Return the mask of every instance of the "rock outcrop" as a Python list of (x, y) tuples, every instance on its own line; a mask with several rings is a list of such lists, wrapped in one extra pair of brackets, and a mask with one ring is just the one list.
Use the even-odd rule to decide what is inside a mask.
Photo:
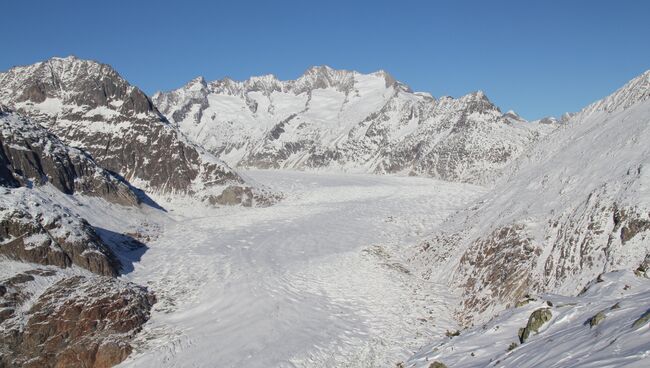
[(0, 188), (0, 255), (17, 260), (44, 265), (52, 265), (64, 268), (74, 265), (84, 268), (99, 275), (116, 276), (121, 266), (108, 246), (102, 242), (93, 229), (84, 219), (73, 213), (68, 209), (55, 203), (50, 199), (27, 188), (7, 189)]
[(126, 358), (131, 351), (130, 341), (148, 319), (155, 298), (142, 287), (110, 278), (99, 277), (74, 276), (62, 279), (51, 286), (41, 295), (36, 298), (33, 305), (21, 318), (15, 317), (1, 322), (0, 365), (4, 366), (39, 367), (91, 367), (101, 368), (114, 366)]
[(139, 201), (137, 196), (128, 185), (107, 171), (98, 166), (88, 154), (80, 150), (66, 146), (55, 136), (39, 125), (22, 116), (3, 108), (0, 112), (0, 185), (12, 187), (42, 185), (48, 182), (62, 192), (68, 194), (78, 193), (103, 198), (110, 202), (126, 205), (137, 205)]
[(526, 326), (520, 329), (518, 334), (521, 344), (525, 343), (532, 333), (537, 334), (540, 328), (552, 318), (552, 313), (549, 308), (542, 308), (534, 311), (530, 316)]

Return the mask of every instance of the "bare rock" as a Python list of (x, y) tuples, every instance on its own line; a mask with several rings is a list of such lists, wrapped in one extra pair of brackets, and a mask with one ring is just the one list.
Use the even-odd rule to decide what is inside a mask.
[(74, 264), (99, 275), (116, 276), (120, 267), (119, 263), (110, 249), (98, 236), (92, 227), (83, 219), (65, 208), (53, 203), (48, 199), (27, 188), (13, 189), (10, 194), (0, 197), (0, 254), (12, 259), (45, 265), (52, 265), (65, 268)]
[(76, 276), (61, 280), (50, 287), (39, 297), (27, 313), (26, 323), (19, 328), (4, 329), (0, 346), (0, 363), (5, 366), (40, 367), (112, 367), (128, 357), (132, 349), (129, 342), (149, 318), (151, 308), (155, 300), (154, 296), (142, 287), (110, 278)]
[(72, 148), (67, 146), (41, 126), (18, 114), (9, 112), (6, 108), (0, 115), (0, 183), (10, 187), (51, 184), (64, 193), (69, 194), (78, 193), (101, 197), (111, 202), (126, 205), (137, 205), (139, 201), (137, 195), (131, 190), (129, 186), (107, 171), (98, 166), (88, 154), (78, 149)]

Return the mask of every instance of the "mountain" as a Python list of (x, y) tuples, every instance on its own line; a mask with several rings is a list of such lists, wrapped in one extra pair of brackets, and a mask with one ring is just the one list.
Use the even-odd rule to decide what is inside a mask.
[(16, 67), (0, 74), (0, 103), (41, 124), (68, 145), (82, 149), (90, 154), (101, 167), (118, 174), (131, 183), (151, 193), (170, 194), (190, 194), (214, 203), (226, 203), (221, 196), (224, 189), (254, 193), (252, 186), (225, 164), (189, 141), (161, 115), (146, 95), (136, 87), (132, 86), (108, 65), (73, 57), (55, 58), (27, 66)]
[(178, 90), (155, 94), (152, 99), (156, 107), (174, 124), (190, 138), (233, 166), (263, 168), (322, 169), (377, 173), (404, 173), (430, 176), (447, 180), (478, 183), (491, 182), (503, 168), (535, 142), (555, 128), (557, 124), (528, 123), (512, 112), (504, 114), (480, 91), (459, 98), (443, 97), (437, 100), (425, 93), (416, 93), (384, 71), (366, 74), (321, 66), (311, 68), (297, 80), (281, 81), (271, 75), (251, 78), (242, 82), (226, 79), (207, 82), (200, 76)]
[(601, 273), (622, 269), (635, 269), (650, 253), (650, 171), (648, 167), (650, 158), (650, 71), (631, 81), (613, 94), (587, 107), (572, 117), (556, 131), (548, 135), (514, 162), (495, 186), (477, 205), (448, 219), (430, 238), (419, 246), (411, 257), (411, 264), (424, 278), (446, 282), (461, 292), (461, 303), (457, 310), (458, 318), (466, 325), (482, 321), (528, 294), (548, 292), (574, 296)]

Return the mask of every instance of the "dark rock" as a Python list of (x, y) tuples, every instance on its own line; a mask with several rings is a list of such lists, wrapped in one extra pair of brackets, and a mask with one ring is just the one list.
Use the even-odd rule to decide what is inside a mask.
[(460, 331), (458, 330), (450, 331), (448, 329), (445, 333), (446, 336), (450, 338), (456, 337), (460, 335)]
[(15, 113), (0, 112), (0, 184), (11, 187), (37, 185), (50, 183), (65, 194), (81, 193), (101, 197), (111, 202), (126, 205), (137, 205), (139, 201), (137, 195), (124, 183), (105, 170), (99, 167), (89, 155), (81, 150), (68, 147), (57, 138), (39, 125)]
[(595, 327), (603, 321), (605, 320), (606, 316), (604, 312), (602, 311), (600, 312), (599, 312), (588, 320), (587, 322), (591, 328)]
[(644, 313), (633, 323), (632, 328), (636, 329), (637, 328), (641, 327), (649, 323), (650, 321), (650, 309)]
[(83, 219), (71, 213), (60, 206), (48, 205), (29, 207), (34, 199), (30, 199), (23, 203), (19, 202), (13, 203), (11, 208), (0, 208), (0, 242), (4, 242), (0, 248), (0, 254), (12, 259), (45, 265), (52, 265), (64, 268), (74, 264), (100, 275), (111, 276), (117, 275), (120, 266), (111, 250), (99, 238), (92, 227)]
[(110, 278), (77, 276), (59, 281), (44, 292), (27, 313), (27, 323), (21, 328), (4, 329), (0, 345), (0, 366), (42, 367), (112, 367), (128, 357), (132, 349), (129, 342), (149, 318), (152, 305), (155, 301), (154, 296), (143, 288)]
[(432, 363), (429, 365), (429, 368), (447, 368), (447, 366), (441, 362), (437, 361)]
[(235, 205), (241, 205), (245, 207), (258, 206), (264, 207), (272, 204), (281, 198), (280, 196), (270, 193), (265, 193), (265, 195), (261, 195), (259, 191), (257, 191), (250, 187), (234, 186), (228, 186), (219, 196), (210, 196), (207, 201), (212, 204), (226, 205), (230, 206)]

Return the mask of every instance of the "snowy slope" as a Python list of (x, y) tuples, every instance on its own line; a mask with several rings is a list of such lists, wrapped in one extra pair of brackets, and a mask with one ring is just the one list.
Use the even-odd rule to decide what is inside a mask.
[(412, 263), (426, 279), (445, 280), (462, 292), (462, 303), (457, 307), (458, 318), (467, 324), (487, 318), (528, 293), (550, 292), (574, 295), (600, 273), (621, 269), (634, 269), (650, 252), (648, 238), (650, 227), (650, 145), (650, 71), (633, 80), (610, 96), (589, 106), (573, 117), (557, 131), (549, 135), (512, 165), (503, 179), (476, 206), (455, 216), (440, 227), (412, 256)]
[[(619, 271), (603, 275), (599, 282), (591, 284), (585, 292), (575, 297), (547, 294), (538, 296), (523, 306), (506, 310), (485, 324), (462, 331), (458, 337), (440, 337), (406, 362), (403, 367), (427, 368), (434, 362), (440, 362), (454, 368), (483, 367), (545, 367), (549, 368), (590, 367), (635, 367), (640, 368), (650, 366), (650, 349), (647, 344), (650, 333), (649, 322), (636, 323), (643, 315), (650, 315), (650, 280), (643, 276), (637, 276), (631, 271)], [(538, 309), (546, 309), (553, 315), (523, 345), (518, 338), (519, 329), (526, 326), (531, 314)], [(593, 319), (600, 314), (599, 321)]]
[(542, 136), (553, 130), (556, 124), (528, 123), (513, 113), (502, 114), (480, 91), (455, 99), (447, 96), (437, 100), (425, 93), (415, 93), (383, 71), (367, 74), (321, 66), (311, 68), (297, 80), (281, 81), (270, 75), (254, 77), (242, 82), (225, 79), (207, 83), (201, 76), (176, 91), (155, 94), (153, 100), (156, 106), (189, 137), (233, 166), (268, 168), (326, 169), (375, 173), (389, 173), (400, 172), (425, 175), (448, 180), (479, 183), (491, 181), (498, 172)]

